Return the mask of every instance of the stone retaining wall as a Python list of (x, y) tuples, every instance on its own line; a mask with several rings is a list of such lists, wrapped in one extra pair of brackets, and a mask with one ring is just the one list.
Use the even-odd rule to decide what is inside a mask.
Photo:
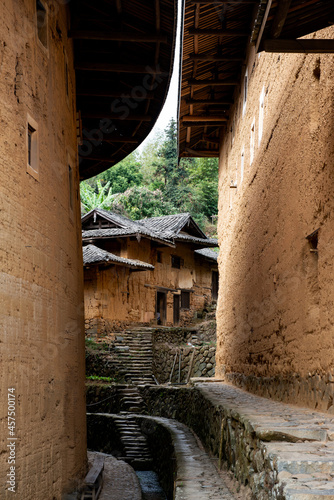
[[(172, 329), (154, 330), (153, 335), (153, 371), (155, 376), (160, 384), (166, 383), (170, 381), (173, 383), (186, 383), (189, 377), (211, 377), (215, 375), (215, 359), (216, 345), (214, 333), (200, 332), (195, 329), (170, 328)], [(191, 372), (189, 372), (191, 366)]]

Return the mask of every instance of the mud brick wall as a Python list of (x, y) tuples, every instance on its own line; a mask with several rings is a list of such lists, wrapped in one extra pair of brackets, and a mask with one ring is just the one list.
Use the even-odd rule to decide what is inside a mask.
[[(13, 1), (3, 0), (0, 5), (0, 203), (1, 225), (0, 252), (0, 365), (1, 369), (0, 406), (0, 498), (5, 499), (14, 497), (29, 500), (61, 499), (62, 493), (72, 488), (86, 468), (86, 453), (82, 268), (76, 134), (75, 85), (73, 66), (72, 43), (67, 39), (68, 23), (66, 2), (44, 1), (47, 11), (47, 49), (37, 37), (36, 2), (29, 0)], [(15, 388), (16, 402), (16, 494), (4, 490), (8, 471), (7, 428), (7, 392), (10, 387)], [(37, 125), (38, 143), (38, 171), (28, 173), (27, 124), (31, 117)], [(72, 210), (70, 206), (69, 164), (73, 172)], [(65, 55), (68, 61), (69, 95), (66, 97)]]
[[(333, 60), (330, 54), (255, 54), (250, 52), (247, 59), (248, 93), (246, 103), (243, 90), (237, 91), (226, 134), (221, 146), (219, 173), (219, 233), (220, 249), (219, 268), (221, 283), (217, 314), (217, 375), (250, 391), (284, 401), (289, 401), (321, 410), (333, 410), (332, 370), (334, 358), (333, 330), (334, 274), (333, 266), (334, 254), (333, 240), (334, 180), (333, 169), (334, 157)], [(333, 39), (334, 31), (332, 26), (309, 37)], [(317, 230), (317, 234), (312, 241), (305, 238)], [(237, 184), (237, 189), (230, 189), (231, 179)]]

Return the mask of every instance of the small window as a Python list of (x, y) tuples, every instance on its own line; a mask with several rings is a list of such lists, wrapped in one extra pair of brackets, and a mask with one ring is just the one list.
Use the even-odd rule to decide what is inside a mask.
[(190, 309), (190, 292), (188, 291), (181, 291), (181, 308), (184, 309)]
[(47, 42), (47, 12), (45, 7), (41, 0), (36, 0), (36, 6), (37, 24), (37, 28), (38, 38), (45, 48), (47, 48), (48, 43)]
[(39, 158), (38, 149), (38, 136), (37, 123), (28, 115), (27, 124), (27, 167), (27, 172), (37, 179), (38, 177), (38, 156)]
[(157, 252), (157, 261), (158, 263), (162, 263), (162, 252), (158, 251)]
[(181, 258), (175, 255), (172, 255), (171, 258), (171, 266), (174, 268), (180, 269), (181, 267)]
[(73, 180), (73, 170), (71, 166), (69, 164), (68, 168), (69, 184), (69, 199), (70, 209), (73, 210), (74, 203), (74, 199)]

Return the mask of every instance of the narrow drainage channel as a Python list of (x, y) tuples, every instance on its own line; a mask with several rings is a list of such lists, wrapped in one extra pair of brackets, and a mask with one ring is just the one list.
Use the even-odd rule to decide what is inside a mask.
[(153, 471), (136, 471), (136, 474), (139, 480), (143, 496), (143, 500), (167, 500), (166, 495), (160, 484), (158, 474)]
[(174, 451), (170, 434), (163, 426), (140, 415), (129, 412), (123, 412), (116, 414), (87, 414), (87, 427), (88, 449), (111, 455), (118, 459), (128, 463), (135, 471), (141, 487), (143, 500), (172, 500), (174, 491), (174, 480), (175, 464)]

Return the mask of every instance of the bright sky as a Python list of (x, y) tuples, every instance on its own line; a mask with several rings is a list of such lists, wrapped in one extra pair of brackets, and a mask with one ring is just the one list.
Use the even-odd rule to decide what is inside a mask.
[(167, 126), (172, 116), (176, 121), (177, 115), (178, 85), (179, 71), (180, 42), (180, 6), (182, 2), (178, 1), (178, 17), (176, 39), (175, 55), (174, 60), (173, 72), (169, 90), (164, 106), (160, 114), (156, 123), (151, 132), (145, 140), (136, 150), (141, 151), (145, 146), (155, 135), (159, 130), (163, 131)]

